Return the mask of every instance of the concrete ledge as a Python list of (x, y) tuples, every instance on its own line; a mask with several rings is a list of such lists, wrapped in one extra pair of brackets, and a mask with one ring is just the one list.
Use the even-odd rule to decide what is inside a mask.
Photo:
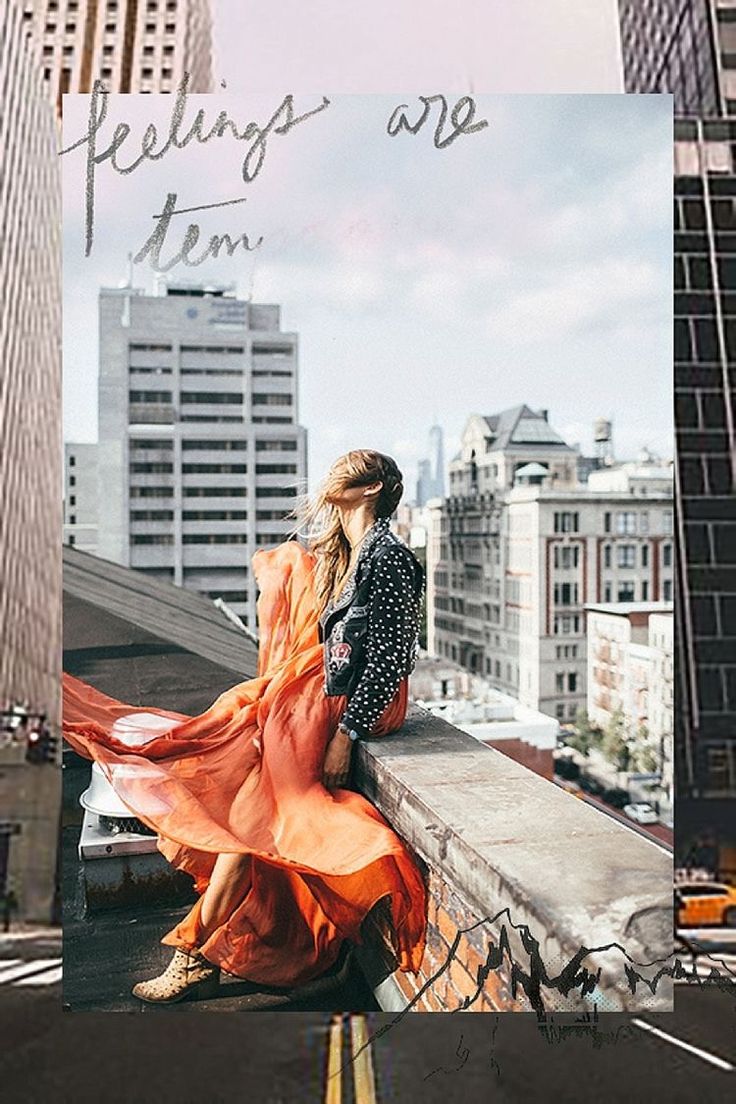
[[(672, 861), (667, 852), (506, 757), (414, 706), (401, 732), (359, 746), (357, 784), (425, 864), (430, 895), (427, 955), (419, 978), (394, 973), (394, 980), (409, 1001), (429, 981), (417, 1010), (456, 1010), (482, 990), (469, 1006), (473, 1010), (579, 1010), (596, 1006), (599, 1011), (672, 1010), (672, 988), (669, 976), (655, 980), (659, 971), (673, 967)], [(508, 941), (503, 960), (489, 971), (488, 951), (502, 940)], [(377, 977), (374, 961), (371, 980), (379, 997), (392, 966)], [(538, 990), (519, 984), (522, 973), (541, 980)], [(655, 986), (637, 981), (632, 992), (627, 965)], [(458, 941), (454, 960), (444, 969), (453, 940)], [(582, 975), (586, 969), (592, 976), (588, 993)]]

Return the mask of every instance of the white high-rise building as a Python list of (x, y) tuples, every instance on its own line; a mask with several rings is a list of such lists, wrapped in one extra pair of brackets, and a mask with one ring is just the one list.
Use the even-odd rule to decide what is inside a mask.
[(255, 627), (257, 588), (249, 564), (255, 549), (282, 542), (294, 524), (287, 516), (306, 487), (306, 432), (298, 423), (297, 335), (280, 330), (280, 307), (239, 300), (231, 288), (169, 282), (154, 296), (133, 288), (103, 289), (100, 294), (99, 434), (94, 479), (79, 471), (79, 446), (67, 445), (65, 522), (68, 542), (83, 547), (84, 526), (96, 522), (98, 556), (223, 600), (249, 625)]

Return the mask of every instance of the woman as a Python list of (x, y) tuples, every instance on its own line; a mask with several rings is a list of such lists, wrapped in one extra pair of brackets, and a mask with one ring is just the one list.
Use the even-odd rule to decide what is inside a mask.
[(360, 942), (360, 924), (377, 901), (389, 897), (395, 950), (401, 970), (417, 972), (424, 952), (426, 888), (411, 856), (377, 811), (360, 795), (345, 789), (356, 741), (398, 730), (406, 715), (408, 678), (416, 658), (423, 575), (414, 554), (388, 527), (403, 491), (402, 475), (392, 458), (367, 449), (347, 453), (333, 465), (317, 499), (302, 515), (313, 533), (307, 549), (293, 540), (254, 555), (253, 564), (260, 590), (258, 675), (222, 694), (208, 711), (193, 719), (161, 710), (126, 706), (65, 675), (64, 736), (77, 751), (98, 761), (124, 803), (159, 835), (158, 847), (173, 865), (192, 874), (199, 897), (189, 914), (161, 941), (177, 949), (163, 975), (135, 985), (134, 995), (157, 1004), (215, 992), (221, 969), (257, 983), (293, 987), (321, 974), (335, 962), (344, 941)]

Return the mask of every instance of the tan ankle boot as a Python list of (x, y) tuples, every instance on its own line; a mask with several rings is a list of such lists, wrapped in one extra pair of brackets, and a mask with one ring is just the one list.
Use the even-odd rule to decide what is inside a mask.
[(167, 968), (160, 976), (136, 984), (132, 990), (133, 995), (142, 1000), (152, 1003), (173, 1003), (189, 997), (207, 998), (215, 995), (219, 985), (220, 968), (212, 964), (196, 952), (189, 953), (177, 948)]

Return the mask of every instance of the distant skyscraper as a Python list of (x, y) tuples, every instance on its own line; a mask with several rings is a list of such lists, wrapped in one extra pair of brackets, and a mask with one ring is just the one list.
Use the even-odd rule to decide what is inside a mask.
[(89, 92), (96, 78), (101, 78), (110, 92), (136, 93), (171, 92), (177, 87), (184, 72), (189, 72), (191, 92), (209, 92), (211, 88), (211, 22), (209, 0), (86, 0), (23, 0), (25, 27), (31, 38), (49, 95), (60, 115), (62, 94)]
[(435, 424), (429, 430), (429, 456), (418, 463), (417, 498), (416, 506), (424, 506), (429, 499), (436, 497), (444, 497), (445, 491), (443, 434), (441, 426)]
[(675, 126), (675, 360), (677, 460), (678, 631), (676, 635), (676, 775), (678, 796), (736, 797), (736, 681), (732, 659), (736, 642), (736, 583), (733, 566), (736, 363), (736, 187), (736, 6), (729, 0), (620, 0), (622, 50), (627, 92), (673, 92), (677, 115)]
[[(2, 90), (2, 180), (0, 184), (0, 224), (3, 236), (0, 254), (0, 619), (0, 711), (24, 702), (33, 712), (45, 712), (58, 733), (59, 721), (61, 562), (59, 543), (60, 509), (60, 352), (59, 189), (55, 118), (42, 93), (40, 76), (26, 46), (18, 4), (0, 0), (0, 86)], [(52, 766), (26, 765), (24, 747), (0, 745), (0, 894), (7, 876), (20, 900), (22, 917), (47, 923), (52, 916), (59, 816), (59, 774)]]
[(434, 424), (429, 431), (429, 454), (431, 469), (431, 497), (444, 497), (445, 491), (443, 432), (441, 426)]
[(249, 564), (255, 548), (281, 543), (294, 523), (286, 518), (306, 484), (306, 432), (298, 424), (297, 334), (280, 331), (279, 306), (254, 304), (237, 298), (229, 290), (171, 283), (158, 295), (147, 295), (135, 288), (103, 289), (100, 294), (99, 439), (95, 480), (86, 482), (75, 476), (80, 446), (67, 445), (65, 540), (81, 547), (97, 523), (97, 553), (104, 558), (223, 600), (250, 626), (255, 627), (257, 588)]

